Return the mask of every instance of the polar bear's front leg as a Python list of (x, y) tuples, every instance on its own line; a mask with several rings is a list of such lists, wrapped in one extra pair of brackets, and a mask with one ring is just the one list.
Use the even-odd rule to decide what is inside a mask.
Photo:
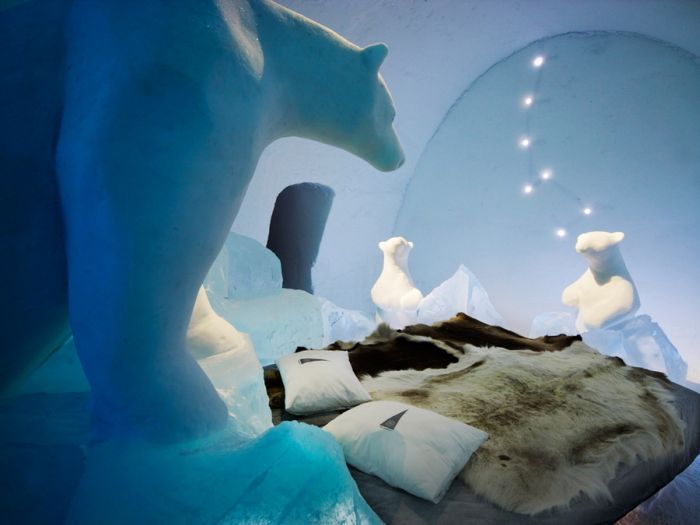
[[(214, 123), (197, 85), (169, 70), (145, 71), (142, 78), (115, 86), (106, 81), (96, 85), (103, 92), (84, 94), (85, 85), (69, 86), (58, 151), (57, 166), (66, 232), (71, 323), (81, 362), (92, 388), (96, 429), (103, 434), (138, 434), (163, 439), (175, 439), (204, 434), (225, 424), (227, 411), (211, 383), (186, 350), (186, 331), (198, 288), (225, 239), (241, 199), (251, 168), (232, 137)], [(250, 143), (239, 147), (250, 150)]]

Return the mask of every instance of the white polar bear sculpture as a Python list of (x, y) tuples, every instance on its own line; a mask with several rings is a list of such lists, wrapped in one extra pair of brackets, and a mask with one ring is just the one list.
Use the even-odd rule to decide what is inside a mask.
[(377, 308), (378, 321), (386, 322), (393, 328), (400, 328), (416, 322), (417, 308), (423, 298), (421, 291), (415, 287), (408, 268), (408, 256), (413, 247), (413, 243), (402, 237), (394, 237), (378, 243), (378, 246), (383, 253), (383, 270), (371, 290), (371, 297)]
[(0, 11), (0, 70), (13, 72), (0, 77), (0, 97), (4, 102), (0, 132), (0, 213), (3, 287), (1, 301), (0, 391), (6, 391), (62, 343), (72, 330), (80, 359), (91, 386), (96, 437), (125, 434), (172, 440), (205, 434), (226, 424), (226, 407), (186, 349), (188, 323), (198, 289), (227, 236), (264, 147), (279, 137), (300, 136), (335, 145), (359, 156), (384, 172), (401, 166), (404, 157), (392, 123), (396, 110), (378, 70), (388, 51), (382, 43), (362, 49), (320, 25), (268, 0), (143, 0), (139, 2), (60, 0), (53, 2), (14, 2)]
[(611, 326), (632, 315), (638, 310), (640, 303), (637, 291), (617, 245), (624, 239), (624, 232), (611, 232), (594, 231), (578, 235), (575, 251), (583, 255), (589, 266), (580, 278), (565, 289), (562, 294), (562, 303), (577, 309), (576, 328), (581, 332)]

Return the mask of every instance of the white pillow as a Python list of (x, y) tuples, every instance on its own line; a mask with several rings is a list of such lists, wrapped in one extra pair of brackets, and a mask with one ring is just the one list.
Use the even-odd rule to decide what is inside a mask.
[(390, 485), (400, 488), (414, 495), (436, 503), (441, 500), (453, 480), (479, 446), (488, 438), (488, 434), (478, 429), (430, 411), (395, 402), (385, 401), (374, 401), (354, 408), (340, 415), (323, 428), (334, 435), (343, 448), (347, 462), (361, 471), (378, 476)]
[(308, 350), (284, 356), (276, 361), (285, 389), (285, 409), (292, 414), (305, 415), (347, 408), (371, 400), (369, 393), (363, 387), (351, 368), (347, 351)]

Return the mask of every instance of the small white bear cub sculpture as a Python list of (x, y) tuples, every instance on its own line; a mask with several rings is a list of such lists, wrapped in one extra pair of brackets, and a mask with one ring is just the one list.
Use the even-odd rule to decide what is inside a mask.
[(408, 256), (413, 247), (413, 243), (402, 237), (394, 237), (377, 244), (384, 255), (383, 270), (371, 290), (371, 297), (378, 309), (378, 314), (382, 321), (386, 322), (394, 328), (400, 328), (415, 321), (414, 317), (419, 304), (423, 298), (423, 294), (415, 286), (408, 270)]
[(640, 305), (638, 294), (620, 251), (618, 245), (624, 238), (624, 233), (595, 231), (582, 234), (577, 238), (576, 249), (588, 262), (589, 267), (580, 278), (565, 289), (562, 294), (562, 303), (578, 309), (576, 327), (580, 332), (610, 326), (635, 313)]

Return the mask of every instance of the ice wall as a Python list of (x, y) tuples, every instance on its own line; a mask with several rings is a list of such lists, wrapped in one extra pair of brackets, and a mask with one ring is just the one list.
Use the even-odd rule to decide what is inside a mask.
[[(265, 243), (276, 196), (288, 185), (301, 182), (317, 182), (330, 186), (336, 194), (313, 273), (315, 292), (341, 305), (370, 312), (372, 307), (368, 292), (382, 267), (381, 257), (376, 257), (376, 243), (395, 234), (406, 234), (393, 228), (406, 186), (426, 145), (454, 102), (471, 83), (495, 64), (536, 40), (571, 31), (599, 30), (630, 31), (660, 39), (700, 55), (700, 11), (692, 0), (615, 0), (566, 1), (558, 0), (533, 0), (528, 2), (443, 0), (427, 2), (420, 0), (359, 0), (353, 3), (353, 16), (349, 17), (343, 3), (302, 0), (280, 0), (283, 4), (323, 23), (361, 44), (384, 40), (392, 50), (381, 71), (391, 87), (398, 111), (396, 123), (407, 157), (405, 165), (395, 173), (381, 174), (341, 151), (304, 140), (286, 139), (276, 142), (265, 151), (233, 229)], [(682, 336), (665, 322), (673, 341), (678, 341)], [(524, 301), (523, 297), (514, 297), (513, 303)], [(466, 259), (465, 264), (482, 276)], [(454, 272), (454, 264), (442, 279)], [(529, 320), (519, 328), (526, 330)], [(491, 188), (477, 188), (488, 193)]]
[[(382, 175), (351, 156), (333, 148), (297, 139), (283, 139), (265, 151), (233, 229), (265, 243), (276, 196), (288, 185), (301, 182), (317, 182), (330, 186), (336, 194), (313, 274), (315, 292), (341, 305), (370, 311), (372, 307), (368, 292), (381, 269), (382, 259), (376, 256), (376, 243), (391, 236), (406, 184), (426, 144), (449, 109), (463, 90), (494, 64), (526, 45), (541, 38), (569, 31), (596, 30), (634, 31), (664, 40), (700, 54), (700, 11), (692, 0), (616, 0), (591, 0), (584, 2), (574, 0), (488, 1), (441, 0), (426, 2), (422, 0), (358, 0), (353, 2), (353, 16), (348, 16), (346, 3), (303, 0), (280, 0), (283, 4), (330, 27), (361, 45), (383, 40), (392, 50), (381, 70), (391, 88), (398, 110), (396, 124), (407, 155), (406, 164), (396, 173)], [(455, 265), (443, 277), (451, 274)]]
[[(493, 67), (468, 89), (451, 110), (423, 154), (405, 196), (395, 229), (422, 247), (411, 261), (417, 287), (427, 289), (462, 261), (479, 276), (497, 308), (514, 328), (525, 332), (532, 318), (543, 311), (559, 310), (560, 291), (570, 282), (572, 273), (585, 270), (585, 264), (572, 249), (577, 235), (588, 230), (626, 231), (625, 259), (639, 289), (644, 291), (644, 313), (650, 314), (690, 363), (696, 358), (697, 322), (700, 300), (695, 284), (700, 280), (700, 215), (697, 204), (700, 193), (700, 148), (695, 137), (700, 136), (700, 59), (680, 49), (635, 34), (583, 33), (564, 35), (535, 43)], [(545, 60), (538, 69), (532, 61), (540, 55)]]

